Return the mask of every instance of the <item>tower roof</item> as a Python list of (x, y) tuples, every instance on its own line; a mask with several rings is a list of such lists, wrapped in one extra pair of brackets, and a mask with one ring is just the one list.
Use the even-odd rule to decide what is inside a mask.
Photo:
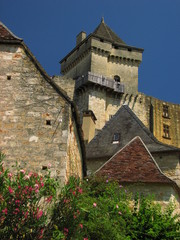
[(101, 22), (95, 30), (94, 29), (93, 35), (103, 39), (109, 41), (113, 43), (126, 45), (127, 47), (127, 45), (117, 34), (112, 31), (110, 27), (105, 24), (104, 19), (103, 17), (101, 21)]

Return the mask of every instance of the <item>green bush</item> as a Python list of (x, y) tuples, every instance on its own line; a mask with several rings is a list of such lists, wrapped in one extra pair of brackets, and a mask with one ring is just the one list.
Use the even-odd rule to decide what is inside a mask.
[[(108, 239), (114, 240), (147, 239), (179, 239), (180, 233), (180, 225), (177, 215), (173, 216), (173, 206), (171, 203), (166, 210), (162, 211), (160, 205), (152, 203), (154, 202), (147, 198), (136, 196), (134, 207), (130, 201), (131, 197), (124, 188), (117, 183), (103, 179), (93, 178), (80, 183), (79, 179), (71, 178), (62, 190), (59, 201), (55, 208), (51, 223), (49, 229), (51, 233), (55, 232), (57, 237), (52, 239), (82, 240), (81, 239), (87, 240)], [(65, 238), (60, 234), (58, 239), (58, 233), (64, 233)]]
[(0, 153), (0, 240), (21, 239), (67, 240), (160, 240), (173, 240), (180, 239), (180, 216), (173, 215), (174, 207), (171, 202), (165, 210), (161, 209), (160, 205), (156, 204), (150, 199), (137, 195), (134, 200), (134, 204), (132, 204), (132, 196), (120, 185), (116, 182), (106, 179), (102, 179), (94, 177), (81, 181), (77, 178), (71, 177), (66, 185), (62, 189), (57, 199), (57, 190), (58, 184), (56, 180), (50, 177), (50, 173), (48, 170), (46, 176), (41, 176), (35, 173), (28, 173), (23, 169), (18, 168), (12, 173), (4, 169), (3, 164), (4, 155)]

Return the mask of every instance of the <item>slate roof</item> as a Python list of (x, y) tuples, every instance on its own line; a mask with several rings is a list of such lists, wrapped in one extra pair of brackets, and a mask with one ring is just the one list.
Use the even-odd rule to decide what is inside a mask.
[(101, 22), (95, 30), (91, 33), (81, 42), (67, 54), (64, 58), (60, 60), (60, 64), (61, 63), (66, 59), (84, 43), (88, 40), (88, 39), (93, 37), (102, 39), (112, 43), (115, 45), (117, 45), (121, 46), (125, 48), (129, 48), (133, 49), (137, 51), (143, 52), (144, 50), (145, 49), (135, 47), (133, 46), (128, 45), (115, 33), (112, 30), (109, 26), (105, 24), (104, 19), (102, 19)]
[(101, 38), (108, 41), (113, 43), (117, 43), (122, 44), (127, 46), (127, 44), (115, 33), (111, 30), (111, 28), (106, 25), (103, 18), (102, 18), (101, 22), (95, 30), (94, 29), (93, 35)]
[[(140, 120), (131, 109), (127, 105), (123, 105), (116, 113), (106, 124), (98, 134), (91, 140), (86, 149), (86, 153), (87, 159), (102, 158), (109, 158), (114, 155), (117, 151), (123, 147), (136, 136), (140, 136), (143, 141), (151, 153), (160, 152), (180, 151), (180, 149), (175, 147), (164, 144), (159, 142), (144, 124)], [(112, 143), (114, 133), (119, 133), (119, 143), (114, 144)]]

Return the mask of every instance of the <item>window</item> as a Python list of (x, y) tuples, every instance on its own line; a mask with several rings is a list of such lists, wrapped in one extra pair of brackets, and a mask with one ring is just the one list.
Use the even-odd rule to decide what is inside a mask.
[(163, 137), (166, 138), (170, 139), (170, 129), (169, 125), (163, 124)]
[(113, 144), (119, 143), (120, 139), (120, 134), (118, 133), (114, 133), (113, 138)]
[(120, 82), (120, 77), (117, 75), (115, 75), (114, 78), (115, 82)]
[(46, 125), (52, 126), (51, 125), (51, 120), (46, 120)]
[(167, 105), (163, 104), (163, 117), (168, 118), (169, 118), (169, 107)]

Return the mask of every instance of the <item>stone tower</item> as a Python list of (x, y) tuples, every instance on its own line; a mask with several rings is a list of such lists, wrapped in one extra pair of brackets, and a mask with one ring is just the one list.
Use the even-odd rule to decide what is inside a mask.
[[(76, 47), (60, 61), (61, 65), (61, 73), (66, 76), (72, 78), (76, 81), (75, 84), (76, 93), (75, 101), (77, 102), (81, 115), (81, 122), (85, 116), (85, 122), (90, 126), (94, 126), (90, 128), (91, 138), (94, 136), (95, 130), (101, 129), (111, 116), (111, 114), (108, 110), (108, 106), (114, 103), (114, 99), (120, 99), (125, 94), (137, 94), (138, 90), (138, 67), (142, 60), (143, 49), (127, 45), (119, 36), (117, 36), (105, 23), (103, 18), (100, 23), (93, 33), (92, 33), (87, 36), (85, 32), (81, 32), (77, 35), (76, 42)], [(83, 132), (87, 132), (87, 124)]]

